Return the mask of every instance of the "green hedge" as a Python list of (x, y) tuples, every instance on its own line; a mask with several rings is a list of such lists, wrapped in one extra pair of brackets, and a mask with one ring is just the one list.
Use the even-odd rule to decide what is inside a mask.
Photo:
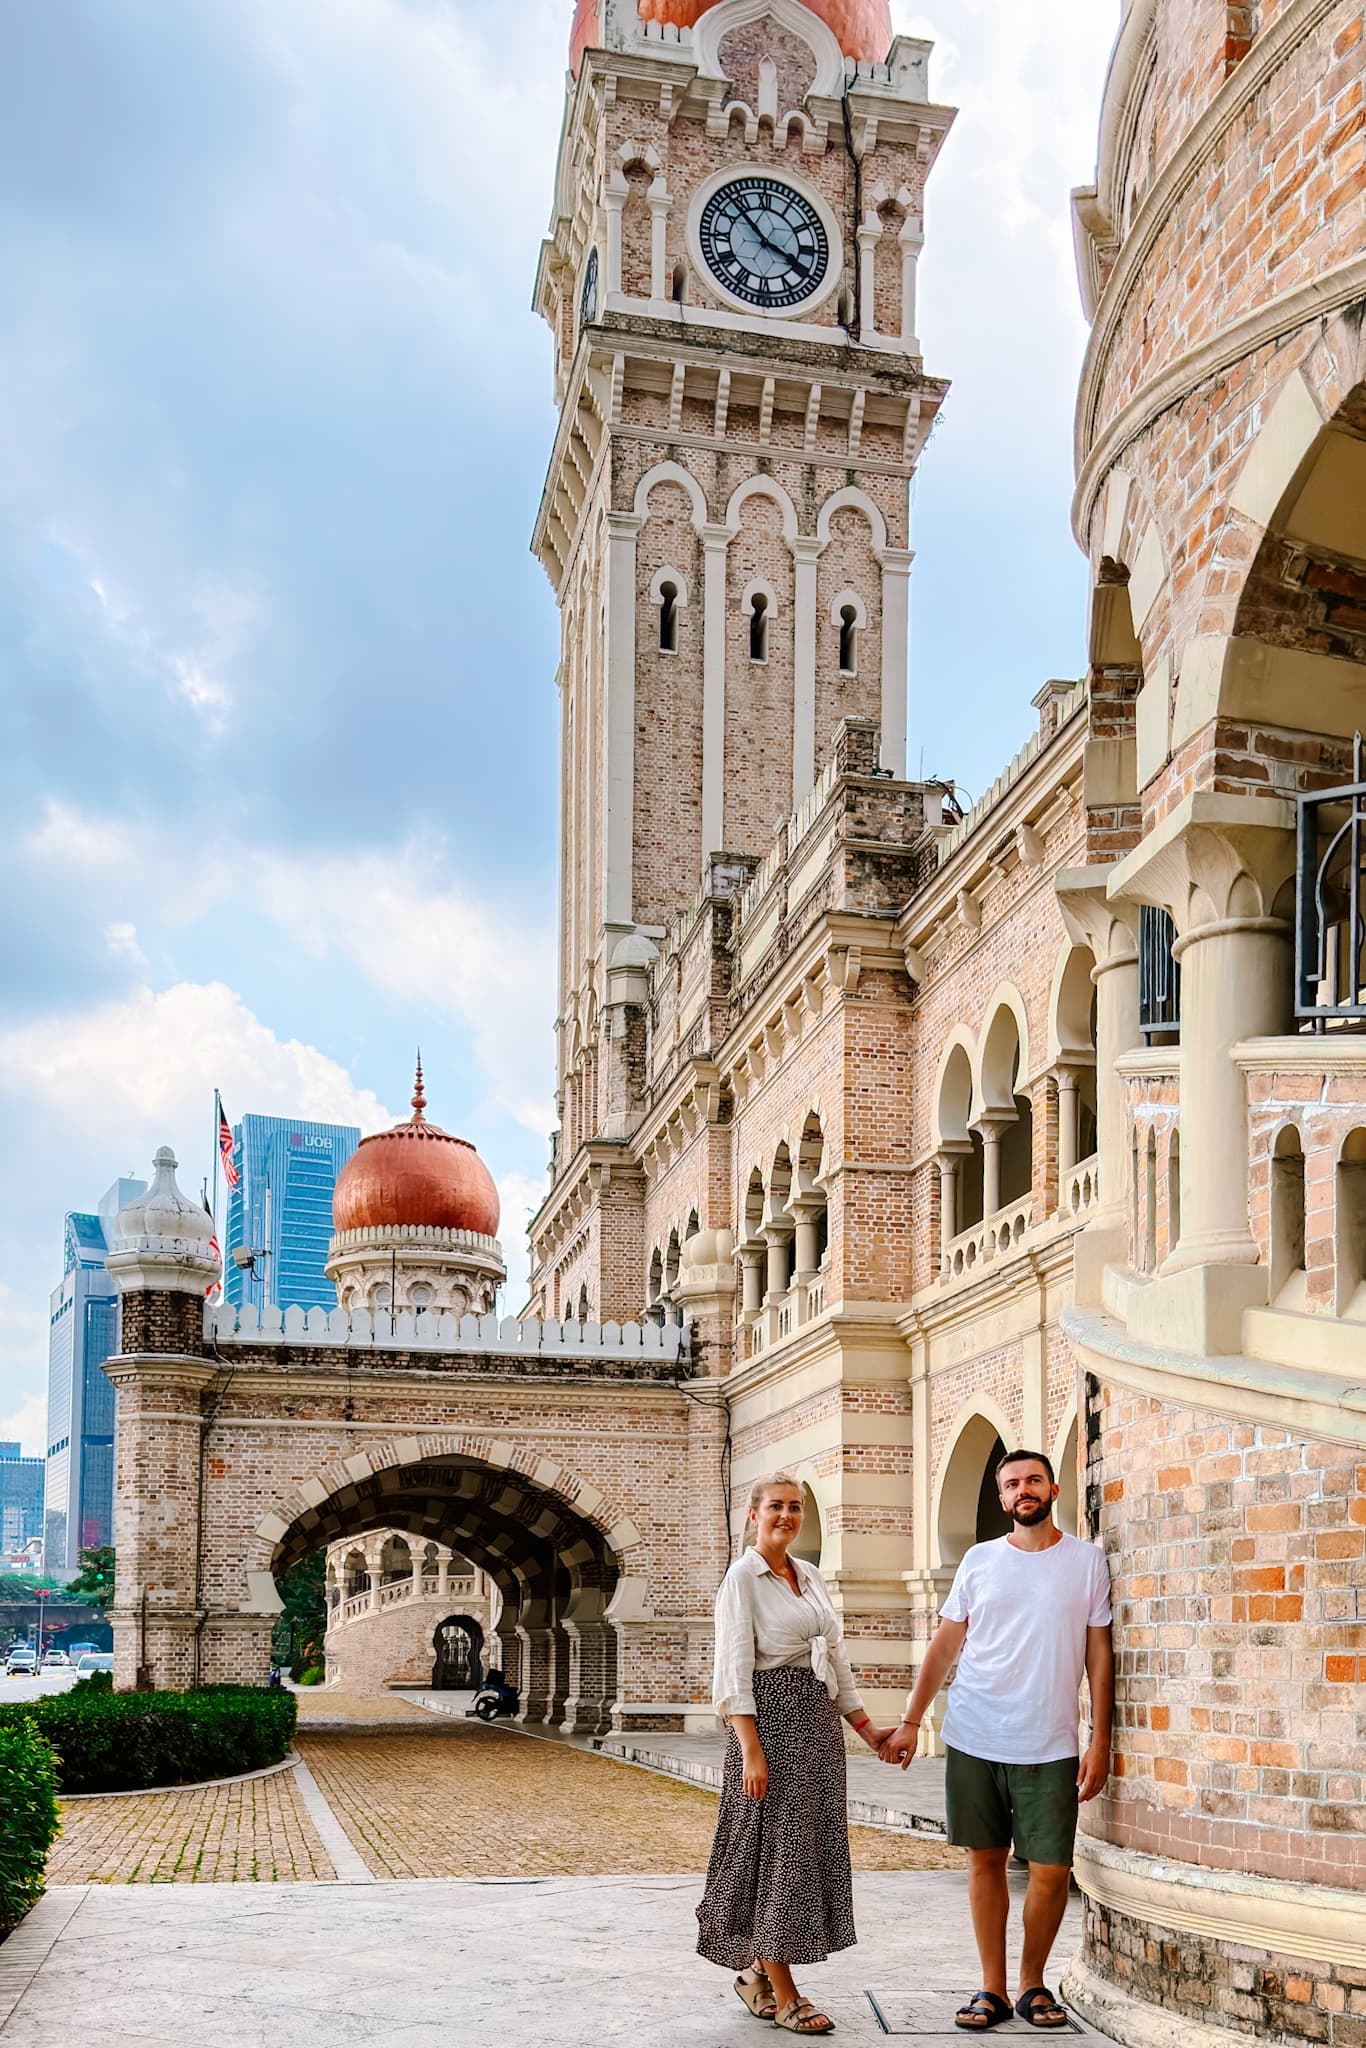
[(42, 1894), (47, 1857), (60, 1825), (56, 1799), (57, 1764), (51, 1747), (28, 1720), (16, 1726), (0, 1727), (0, 1936), (17, 1923)]
[(67, 1794), (145, 1789), (233, 1776), (280, 1763), (289, 1751), (298, 1712), (294, 1696), (286, 1691), (216, 1685), (185, 1692), (117, 1693), (93, 1679), (78, 1683), (70, 1692), (0, 1709), (0, 1729), (35, 1728), (57, 1753), (60, 1792)]

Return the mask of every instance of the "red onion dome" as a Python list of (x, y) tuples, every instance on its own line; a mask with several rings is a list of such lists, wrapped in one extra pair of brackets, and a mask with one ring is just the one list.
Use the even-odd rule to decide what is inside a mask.
[[(804, 0), (810, 11), (826, 22), (838, 38), (844, 54), (865, 62), (885, 63), (893, 38), (889, 0)], [(644, 20), (682, 27), (692, 27), (718, 0), (638, 0), (639, 13)], [(576, 76), (584, 50), (601, 42), (599, 0), (577, 0), (571, 42), (570, 63)]]
[(412, 1118), (388, 1132), (364, 1139), (337, 1178), (333, 1198), (333, 1223), (337, 1233), (414, 1226), (497, 1236), (501, 1206), (493, 1179), (472, 1145), (426, 1121), (421, 1064), (419, 1059)]

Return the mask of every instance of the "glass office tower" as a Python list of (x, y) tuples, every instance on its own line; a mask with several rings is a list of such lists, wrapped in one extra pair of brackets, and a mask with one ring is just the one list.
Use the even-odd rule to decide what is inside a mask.
[(43, 1534), (45, 1460), (39, 1457), (25, 1458), (18, 1442), (0, 1442), (0, 1553), (9, 1558)]
[[(228, 1198), (225, 1244), (225, 1298), (238, 1307), (335, 1307), (337, 1295), (324, 1270), (332, 1232), (332, 1195), (338, 1175), (361, 1140), (359, 1129), (246, 1114), (233, 1130), (240, 1181)], [(232, 1255), (241, 1248), (258, 1254), (254, 1273), (238, 1268)]]
[(119, 1297), (105, 1266), (118, 1212), (146, 1191), (147, 1183), (121, 1178), (106, 1192), (95, 1213), (73, 1212), (66, 1217), (63, 1279), (51, 1296), (44, 1527), (44, 1564), (49, 1573), (78, 1572), (80, 1550), (112, 1544), (113, 1472), (115, 1390), (102, 1369), (104, 1361), (116, 1353), (119, 1339)]

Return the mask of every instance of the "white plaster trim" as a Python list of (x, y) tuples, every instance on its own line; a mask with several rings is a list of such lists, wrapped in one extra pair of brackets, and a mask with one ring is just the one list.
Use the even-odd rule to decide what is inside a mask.
[(1363, 1923), (1366, 1919), (1366, 1893), (1262, 1877), (1157, 1857), (1082, 1834), (1077, 1838), (1075, 1870), (1079, 1884), (1092, 1900), (1129, 1917), (1218, 1941), (1327, 1964), (1359, 1966), (1363, 1952)]
[(863, 600), (857, 592), (852, 589), (844, 589), (833, 599), (830, 609), (830, 623), (837, 627), (843, 624), (843, 612), (846, 607), (853, 609), (855, 625), (860, 631), (867, 627), (867, 611)]
[(633, 507), (634, 515), (643, 520), (649, 517), (649, 498), (657, 484), (672, 483), (682, 488), (689, 497), (693, 510), (694, 523), (699, 532), (709, 519), (704, 493), (695, 476), (675, 461), (665, 461), (648, 470), (637, 486)]
[[(1241, 1042), (1232, 1048), (1231, 1058), (1244, 1073), (1270, 1074), (1305, 1073), (1332, 1075), (1359, 1075), (1366, 1071), (1366, 1038), (1335, 1032), (1315, 1037), (1290, 1036)], [(1353, 1111), (1354, 1104), (1344, 1103), (1340, 1105), (1345, 1116)], [(1321, 1105), (1300, 1105), (1304, 1110), (1319, 1109)]]
[(746, 587), (742, 597), (741, 606), (742, 613), (746, 618), (753, 615), (755, 599), (761, 595), (765, 598), (767, 615), (771, 622), (778, 614), (778, 606), (775, 593), (771, 585), (763, 579), (755, 579)]
[(689, 580), (678, 570), (666, 566), (657, 572), (650, 585), (650, 596), (652, 603), (658, 606), (662, 603), (664, 585), (669, 582), (674, 586), (676, 593), (676, 603), (680, 610), (689, 605)]
[(885, 518), (881, 510), (867, 492), (856, 486), (848, 486), (830, 495), (822, 505), (817, 520), (817, 538), (823, 542), (830, 541), (832, 519), (840, 510), (853, 509), (862, 512), (867, 519), (872, 530), (874, 549), (880, 553), (888, 548), (888, 536)]
[[(796, 304), (772, 309), (754, 305), (732, 293), (707, 262), (700, 238), (701, 214), (714, 193), (730, 183), (754, 175), (754, 167), (730, 162), (711, 174), (697, 188), (690, 203), (686, 231), (688, 253), (696, 275), (718, 299), (766, 332), (774, 322), (800, 321), (823, 305), (840, 285), (845, 271), (844, 240), (838, 219), (820, 192), (784, 162), (770, 173), (774, 182), (792, 187), (818, 214), (826, 231), (829, 254), (826, 273), (808, 296)], [(737, 0), (737, 4), (752, 4), (763, 13), (786, 4), (786, 0)], [(725, 1), (704, 18), (704, 25), (726, 11)], [(801, 7), (803, 18), (814, 27), (816, 21)], [(798, 324), (796, 331), (807, 339), (807, 330)]]
[(752, 496), (763, 496), (770, 498), (781, 509), (784, 537), (790, 544), (799, 538), (798, 516), (792, 499), (781, 483), (768, 474), (759, 474), (751, 477), (739, 486), (731, 496), (725, 515), (725, 524), (731, 535), (738, 533), (740, 526), (740, 511)]
[(725, 0), (710, 9), (694, 29), (694, 50), (700, 76), (716, 79), (727, 77), (720, 63), (720, 45), (727, 35), (768, 16), (802, 40), (811, 50), (816, 63), (816, 74), (808, 96), (839, 96), (845, 87), (845, 60), (834, 30), (798, 0)]
[(1223, 368), (1366, 296), (1366, 255), (1365, 251), (1259, 307), (1223, 329), (1203, 345), (1174, 359), (1158, 377), (1147, 383), (1111, 421), (1081, 461), (1072, 508), (1073, 531), (1084, 551), (1088, 549), (1089, 525), (1106, 471), (1158, 416)]

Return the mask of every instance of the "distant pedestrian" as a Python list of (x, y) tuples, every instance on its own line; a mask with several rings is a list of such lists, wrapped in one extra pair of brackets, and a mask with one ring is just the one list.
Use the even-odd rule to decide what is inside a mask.
[[(924, 1716), (958, 1659), (944, 1722), (949, 1840), (968, 1850), (970, 1903), (984, 1986), (955, 2016), (960, 2029), (984, 2032), (1017, 2014), (1038, 2029), (1067, 2026), (1067, 2015), (1043, 1981), (1068, 1897), (1079, 1804), (1101, 1793), (1109, 1778), (1113, 1675), (1109, 1567), (1101, 1549), (1061, 1533), (1051, 1520), (1059, 1489), (1047, 1456), (1019, 1449), (1006, 1454), (995, 1469), (999, 1497), (1014, 1526), (1004, 1537), (971, 1547), (960, 1565), (899, 1728), (880, 1746), (884, 1760), (910, 1763)], [(1006, 1933), (1009, 1906), (1007, 1864), (1013, 1837), (1016, 1853), (1030, 1865), (1019, 1988), (1013, 2009), (1007, 1994)], [(1084, 1669), (1090, 1694), (1091, 1739), (1082, 1755), (1079, 1740), (1079, 1686)]]
[(798, 1992), (791, 1966), (814, 1964), (855, 1943), (841, 1715), (874, 1751), (892, 1732), (874, 1727), (854, 1686), (838, 1619), (818, 1569), (788, 1553), (802, 1525), (802, 1486), (787, 1475), (775, 1475), (755, 1485), (748, 1508), (756, 1541), (728, 1571), (717, 1598), (714, 1705), (729, 1722), (722, 1799), (704, 1897), (697, 1909), (700, 1954), (739, 1973), (734, 1989), (755, 2016), (802, 2035), (828, 2035), (835, 2024)]

